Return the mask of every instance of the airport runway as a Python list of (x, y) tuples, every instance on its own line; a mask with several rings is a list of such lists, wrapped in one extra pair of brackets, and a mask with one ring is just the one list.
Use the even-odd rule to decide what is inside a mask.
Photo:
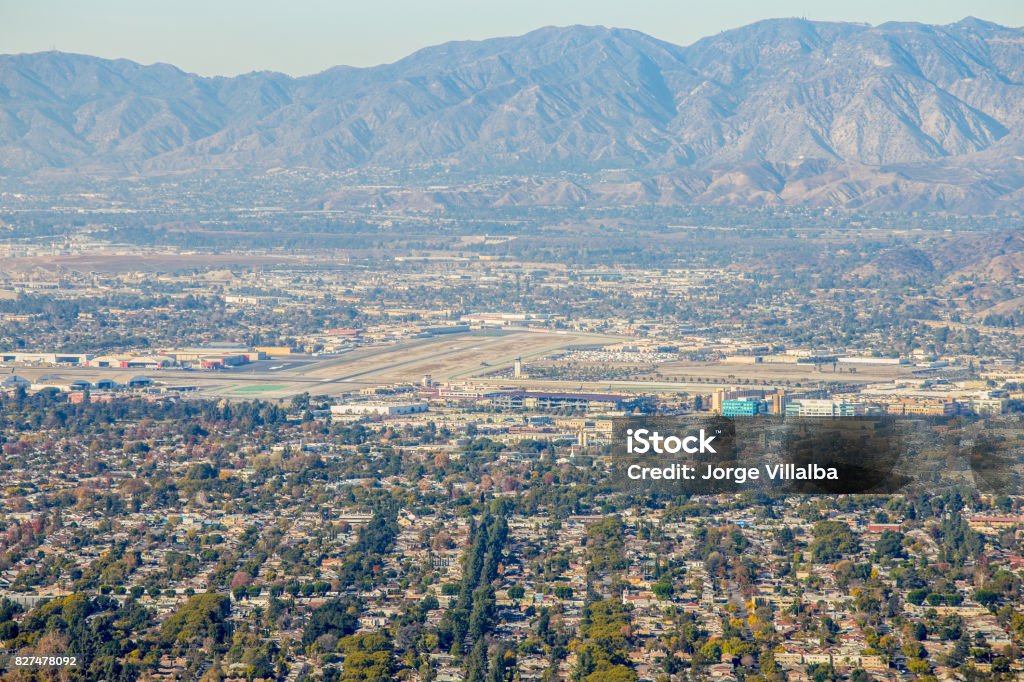
[(64, 381), (113, 379), (121, 384), (138, 375), (148, 376), (160, 384), (172, 387), (196, 387), (196, 395), (237, 399), (282, 399), (305, 392), (315, 395), (335, 395), (357, 391), (363, 388), (403, 383), (418, 383), (428, 373), (436, 382), (463, 381), (510, 366), (515, 357), (539, 357), (570, 346), (617, 343), (623, 339), (615, 336), (568, 332), (513, 330), (509, 331), (479, 331), (409, 340), (397, 344), (367, 347), (330, 357), (289, 356), (223, 370), (187, 370), (176, 368), (155, 370), (72, 367), (19, 367), (0, 370), (7, 373), (12, 371), (33, 381), (50, 374)]

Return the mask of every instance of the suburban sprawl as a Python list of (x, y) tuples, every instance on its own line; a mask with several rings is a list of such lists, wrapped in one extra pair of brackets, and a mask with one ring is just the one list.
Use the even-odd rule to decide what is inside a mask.
[[(664, 226), (637, 236), (657, 216), (523, 216), (483, 232), (422, 217), (352, 230), (349, 244), (318, 250), (223, 244), (223, 240), (280, 240), (273, 215), (247, 237), (229, 220), (209, 232), (213, 244), (162, 248), (113, 217), (75, 219), (62, 241), (49, 239), (44, 215), (61, 225), (63, 211), (6, 214), (5, 268), (0, 273), (0, 431), (5, 486), (0, 511), (0, 637), (8, 654), (77, 656), (59, 675), (105, 680), (840, 680), (996, 680), (1021, 676), (1024, 505), (1016, 490), (976, 480), (934, 491), (883, 495), (672, 494), (618, 489), (611, 483), (614, 420), (637, 415), (798, 418), (899, 417), (946, 436), (990, 419), (1015, 420), (1024, 407), (1024, 359), (1019, 340), (1024, 285), (1014, 260), (976, 252), (1002, 228), (800, 227), (821, 218), (796, 215), (761, 230), (742, 215), (729, 227)], [(973, 263), (942, 254), (976, 253)], [(929, 244), (931, 258), (908, 244)], [(1004, 251), (1021, 239), (1005, 235)]]

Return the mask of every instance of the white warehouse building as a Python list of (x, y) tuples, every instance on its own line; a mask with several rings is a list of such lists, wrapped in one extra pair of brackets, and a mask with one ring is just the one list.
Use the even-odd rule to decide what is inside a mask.
[(424, 402), (406, 403), (363, 402), (331, 406), (331, 413), (335, 415), (360, 415), (397, 416), (427, 412), (428, 404)]

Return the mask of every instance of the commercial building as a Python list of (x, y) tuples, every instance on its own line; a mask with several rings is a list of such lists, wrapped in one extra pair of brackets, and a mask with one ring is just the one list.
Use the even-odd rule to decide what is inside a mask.
[(711, 398), (711, 411), (717, 414), (723, 414), (723, 408), (725, 401), (749, 398), (756, 398), (759, 400), (764, 398), (764, 390), (760, 389), (738, 389), (734, 390), (718, 389), (713, 392)]
[(754, 397), (744, 397), (746, 398), (729, 399), (722, 401), (721, 414), (726, 417), (749, 416), (754, 416), (768, 413), (768, 404), (765, 400)]
[(88, 364), (93, 367), (131, 369), (157, 369), (173, 365), (175, 361), (173, 357), (165, 355), (108, 355), (93, 358)]
[(787, 406), (791, 403), (795, 401), (806, 399), (807, 394), (802, 392), (794, 393), (788, 393), (785, 389), (781, 389), (770, 396), (771, 404), (771, 414), (776, 415), (785, 415)]
[(503, 390), (490, 393), (483, 397), (489, 398), (495, 407), (503, 409), (521, 409), (556, 410), (562, 409), (604, 412), (630, 410), (637, 408), (644, 409), (650, 402), (650, 398), (646, 396), (627, 395), (604, 393), (534, 391), (516, 390)]
[(292, 354), (293, 350), (290, 346), (257, 346), (253, 349), (270, 357), (284, 356)]
[(251, 350), (245, 347), (229, 349), (219, 346), (212, 345), (203, 347), (169, 349), (162, 351), (162, 357), (168, 357), (178, 364), (189, 364), (198, 365), (208, 368), (242, 365), (259, 360), (267, 359), (267, 354), (258, 350)]
[(200, 359), (200, 366), (204, 369), (222, 369), (226, 367), (240, 366), (250, 362), (249, 356), (244, 354), (234, 354), (232, 355), (206, 356)]
[(968, 405), (973, 412), (980, 415), (984, 415), (1001, 414), (1005, 412), (1009, 401), (1006, 397), (989, 395), (984, 392), (968, 400)]
[(949, 399), (939, 399), (908, 397), (894, 400), (890, 402), (882, 402), (883, 406), (887, 414), (903, 416), (912, 415), (937, 416), (953, 416), (959, 412), (959, 406), (956, 401)]
[(902, 358), (890, 358), (863, 356), (845, 356), (838, 358), (838, 362), (842, 364), (868, 365), (885, 366), (896, 366), (909, 364), (909, 360)]
[(470, 326), (465, 324), (458, 325), (437, 326), (429, 327), (424, 327), (417, 336), (430, 336), (465, 333), (470, 331)]
[(786, 416), (817, 417), (845, 417), (862, 416), (866, 414), (867, 408), (864, 403), (824, 399), (802, 399), (793, 401), (786, 406)]
[(461, 316), (460, 321), (468, 323), (475, 326), (521, 326), (545, 322), (549, 319), (548, 315), (528, 313), (471, 313)]
[(371, 415), (388, 417), (422, 413), (428, 411), (428, 404), (424, 402), (410, 403), (395, 403), (366, 402), (337, 405), (331, 406), (331, 414), (336, 415)]
[(0, 357), (0, 362), (9, 362), (25, 364), (68, 365), (86, 365), (92, 356), (88, 354), (71, 353), (1, 352)]
[[(507, 392), (497, 391), (499, 390), (470, 386), (445, 386), (438, 389), (437, 394), (438, 398), (452, 400), (481, 400), (491, 398)], [(522, 392), (514, 392), (518, 394)]]

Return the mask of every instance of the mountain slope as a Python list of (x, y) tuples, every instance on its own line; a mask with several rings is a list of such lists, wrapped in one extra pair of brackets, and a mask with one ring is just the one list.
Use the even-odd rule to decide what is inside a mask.
[(1019, 210), (1024, 198), (1024, 31), (970, 19), (946, 26), (892, 23), (875, 27), (784, 19), (764, 21), (679, 47), (634, 31), (596, 27), (545, 28), (519, 37), (447, 44), (422, 50), (394, 64), (365, 69), (340, 67), (299, 79), (273, 73), (253, 73), (233, 78), (202, 78), (171, 67), (58, 53), (0, 56), (0, 174), (37, 174), (61, 169), (115, 174), (224, 169), (252, 171), (276, 167), (419, 169), (487, 174), (627, 169), (632, 182), (591, 186), (581, 193), (512, 193), (516, 202), (559, 200), (769, 204)]

